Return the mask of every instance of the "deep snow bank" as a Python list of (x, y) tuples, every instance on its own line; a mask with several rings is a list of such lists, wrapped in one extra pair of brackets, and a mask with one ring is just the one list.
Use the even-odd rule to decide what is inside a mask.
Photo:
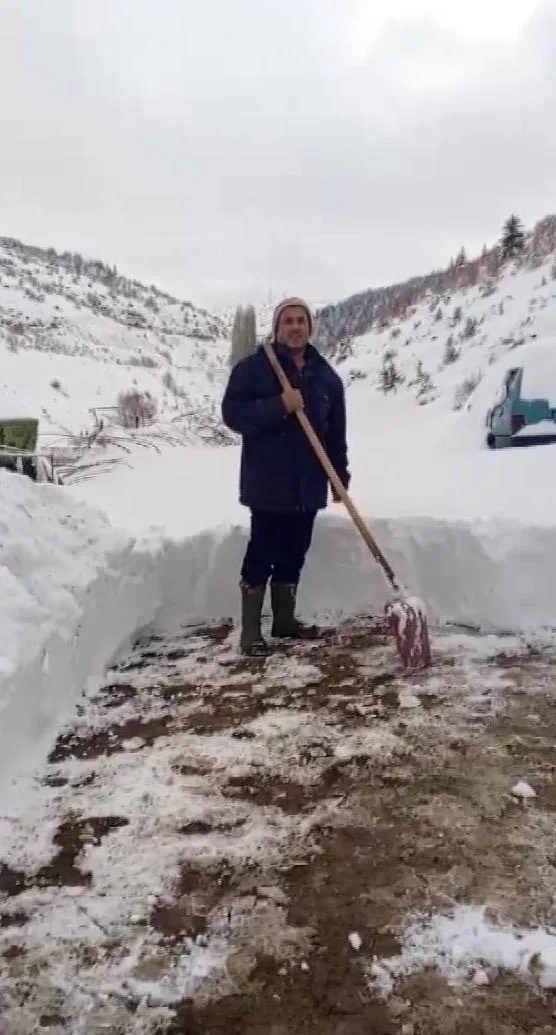
[(75, 697), (91, 678), (99, 675), (112, 656), (138, 627), (150, 620), (160, 601), (156, 596), (159, 585), (156, 551), (138, 547), (133, 537), (113, 529), (103, 514), (73, 500), (66, 492), (50, 485), (35, 485), (26, 478), (0, 471), (0, 787), (12, 771), (29, 765), (45, 751), (60, 720), (74, 703)]
[[(553, 475), (556, 446), (500, 450), (478, 449), (469, 414), (448, 414), (441, 418), (425, 411), (420, 422), (410, 421), (406, 406), (390, 403), (397, 416), (389, 425), (382, 402), (371, 412), (369, 400), (361, 398), (358, 403), (370, 410), (367, 425), (360, 422), (350, 437), (351, 492), (360, 511), (376, 519), (413, 518), (424, 515), (442, 521), (471, 523), (478, 518), (495, 520), (514, 519), (526, 525), (556, 526), (556, 482)], [(163, 527), (166, 535), (179, 539), (223, 523), (242, 524), (246, 519), (245, 510), (237, 503), (238, 489), (239, 450), (235, 447), (196, 447), (164, 449), (161, 455), (143, 451), (130, 456), (132, 465), (68, 487), (75, 498), (103, 508), (115, 525), (143, 537), (153, 525)], [(329, 513), (342, 513), (340, 507), (330, 509)]]
[[(102, 513), (76, 501), (65, 491), (0, 471), (0, 787), (14, 773), (31, 768), (41, 758), (84, 687), (91, 686), (139, 628), (173, 628), (179, 623), (211, 617), (238, 616), (238, 573), (247, 533), (245, 524), (230, 524), (171, 540), (159, 532), (140, 540), (114, 529)], [(537, 631), (542, 627), (556, 628), (556, 530), (502, 521), (449, 522), (424, 518), (374, 521), (375, 534), (406, 585), (425, 599), (432, 622), (449, 620), (477, 624), (486, 630)], [(356, 613), (380, 610), (389, 590), (369, 552), (344, 517), (321, 517), (300, 592), (300, 607), (307, 613)]]
[[(532, 633), (543, 628), (556, 628), (556, 530), (502, 521), (448, 522), (424, 518), (373, 521), (372, 527), (379, 542), (405, 585), (425, 600), (431, 621), (440, 624), (450, 621), (478, 625), (484, 630)], [(247, 533), (245, 526), (235, 525), (201, 533), (187, 540), (167, 544), (161, 557), (161, 606), (155, 618), (159, 627), (170, 626), (179, 618), (235, 616), (238, 610), (238, 573)], [(307, 613), (353, 614), (380, 610), (390, 594), (389, 587), (368, 550), (345, 518), (326, 516), (319, 519), (299, 594), (300, 607)]]

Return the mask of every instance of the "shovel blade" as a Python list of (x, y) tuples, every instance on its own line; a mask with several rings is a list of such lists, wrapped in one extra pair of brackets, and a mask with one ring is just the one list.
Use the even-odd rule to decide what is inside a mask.
[(423, 602), (416, 598), (409, 598), (386, 605), (386, 617), (389, 631), (394, 635), (399, 655), (405, 671), (413, 671), (425, 668), (431, 665), (432, 660), (426, 612)]

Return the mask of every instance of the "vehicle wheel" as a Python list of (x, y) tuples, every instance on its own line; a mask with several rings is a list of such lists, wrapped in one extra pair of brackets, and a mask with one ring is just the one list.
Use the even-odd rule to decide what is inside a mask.
[(491, 449), (497, 449), (506, 448), (510, 446), (512, 442), (511, 436), (495, 436), (491, 431), (487, 436), (486, 442), (488, 447)]

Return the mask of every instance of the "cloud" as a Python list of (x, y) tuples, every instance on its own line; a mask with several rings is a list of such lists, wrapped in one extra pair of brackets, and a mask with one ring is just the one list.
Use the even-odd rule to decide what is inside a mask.
[(553, 171), (556, 166), (556, 23), (552, 4), (511, 3), (513, 32), (496, 33), (492, 21), (482, 34), (478, 6), (470, 33), (440, 17), (434, 3), (412, 4), (418, 16), (376, 21), (376, 5), (359, 0), (237, 0), (156, 0), (96, 0), (94, 6), (56, 0), (5, 0), (0, 8), (0, 35), (5, 42), (0, 74), (0, 218), (3, 231), (33, 242), (78, 249), (117, 262), (119, 267), (210, 306), (265, 298), (268, 290), (301, 293), (319, 301), (424, 271), (447, 260), (462, 243), (471, 249), (494, 237), (510, 209), (531, 222), (553, 206)]

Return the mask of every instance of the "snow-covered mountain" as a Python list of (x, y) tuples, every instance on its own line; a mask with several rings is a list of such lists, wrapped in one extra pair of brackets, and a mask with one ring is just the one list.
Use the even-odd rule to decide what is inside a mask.
[[(486, 402), (501, 380), (506, 369), (515, 364), (521, 347), (536, 342), (554, 341), (554, 368), (556, 373), (556, 217), (546, 217), (528, 237), (525, 250), (518, 258), (503, 262), (495, 250), (483, 253), (481, 258), (387, 291), (373, 318), (373, 326), (367, 333), (352, 337), (347, 329), (358, 317), (348, 302), (342, 303), (335, 314), (336, 334), (324, 347), (335, 362), (347, 385), (371, 405), (377, 396), (423, 406), (440, 413), (473, 407), (473, 398)], [(323, 345), (323, 325), (319, 324), (319, 341)], [(476, 415), (481, 426), (485, 416), (482, 411)]]
[(134, 390), (149, 392), (157, 407), (157, 419), (164, 423), (177, 420), (188, 426), (190, 440), (219, 427), (219, 415), (214, 401), (225, 374), (228, 345), (225, 326), (219, 318), (157, 289), (119, 275), (116, 269), (101, 262), (84, 260), (81, 255), (27, 246), (13, 239), (0, 238), (0, 417), (39, 416), (42, 440), (47, 443), (52, 435), (89, 432), (101, 415), (114, 413), (119, 393)]
[[(156, 436), (178, 443), (235, 441), (220, 424), (220, 400), (229, 368), (231, 310), (215, 316), (149, 286), (121, 277), (114, 268), (70, 253), (59, 254), (0, 238), (0, 418), (19, 415), (40, 417), (40, 446), (49, 452), (54, 442), (71, 467), (76, 451), (82, 459), (83, 443), (99, 442), (99, 425), (116, 425), (107, 443), (123, 456), (129, 445), (129, 433), (120, 427), (119, 395), (130, 391), (147, 392), (156, 405), (156, 419), (144, 432), (133, 430), (133, 439), (152, 446)], [(444, 270), (387, 288), (370, 291), (318, 310), (316, 340), (337, 366), (348, 387), (352, 429), (367, 408), (379, 409), (387, 421), (397, 423), (401, 404), (426, 408), (427, 418), (469, 408), (482, 442), (484, 416), (506, 368), (515, 361), (515, 350), (528, 343), (556, 339), (556, 216), (547, 216), (525, 237), (525, 249), (512, 261), (503, 261), (498, 248), (485, 249), (480, 257), (469, 260), (462, 254)], [(267, 305), (257, 309), (258, 338), (269, 333), (273, 306)], [(105, 449), (104, 456), (112, 462), (114, 455)]]

